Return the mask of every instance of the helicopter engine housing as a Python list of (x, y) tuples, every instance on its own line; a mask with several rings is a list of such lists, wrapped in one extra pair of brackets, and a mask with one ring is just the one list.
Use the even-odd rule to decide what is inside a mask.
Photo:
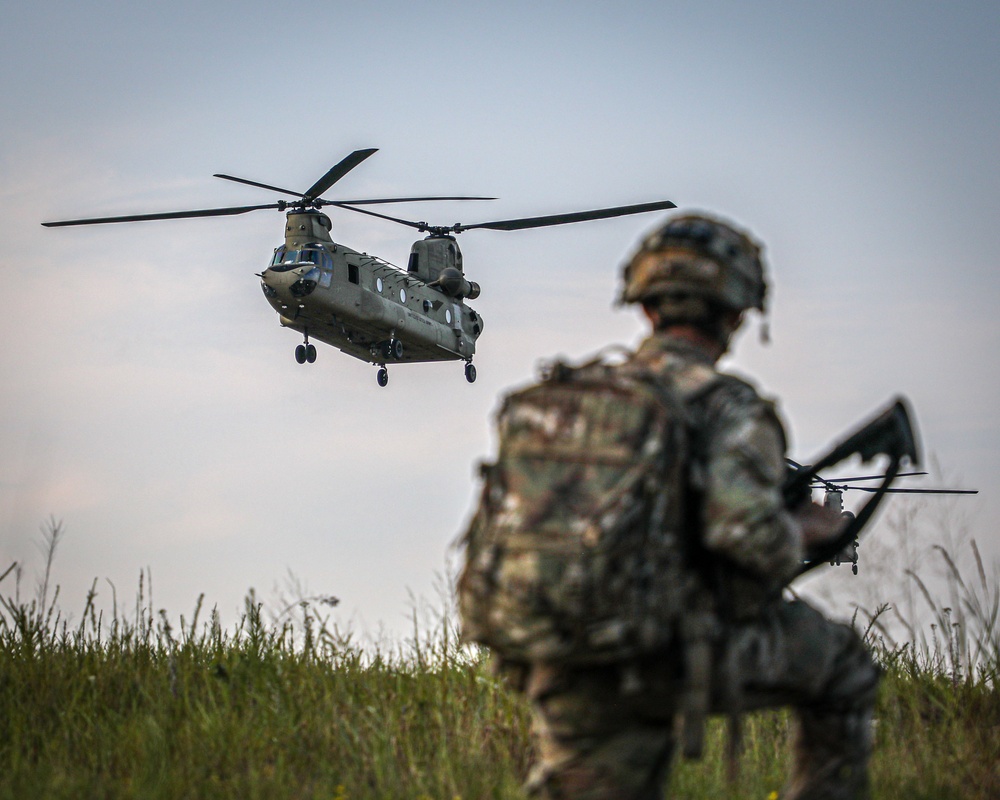
[(481, 291), (479, 284), (465, 279), (464, 275), (455, 268), (449, 267), (442, 270), (435, 281), (430, 285), (435, 285), (447, 296), (458, 299), (475, 299), (480, 295)]

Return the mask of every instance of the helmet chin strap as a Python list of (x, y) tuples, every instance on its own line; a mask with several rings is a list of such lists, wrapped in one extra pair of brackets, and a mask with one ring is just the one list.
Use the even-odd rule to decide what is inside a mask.
[(762, 345), (769, 345), (771, 342), (769, 323), (765, 318), (760, 324), (759, 335), (759, 340)]

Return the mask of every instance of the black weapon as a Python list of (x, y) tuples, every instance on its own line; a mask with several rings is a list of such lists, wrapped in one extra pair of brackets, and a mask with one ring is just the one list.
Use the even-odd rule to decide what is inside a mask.
[(872, 491), (872, 497), (847, 524), (837, 538), (818, 547), (804, 564), (799, 574), (808, 571), (833, 557), (857, 537), (860, 531), (869, 520), (899, 472), (899, 468), (904, 459), (911, 464), (919, 464), (919, 452), (916, 433), (911, 423), (906, 401), (897, 397), (888, 407), (843, 440), (813, 464), (794, 468), (783, 487), (786, 506), (793, 509), (810, 496), (812, 484), (817, 473), (854, 455), (858, 455), (866, 462), (879, 455), (886, 455), (890, 460), (881, 485)]

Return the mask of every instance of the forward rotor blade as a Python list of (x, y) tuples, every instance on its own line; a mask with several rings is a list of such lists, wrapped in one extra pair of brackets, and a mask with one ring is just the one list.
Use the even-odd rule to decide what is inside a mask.
[(40, 223), (46, 227), (58, 227), (127, 222), (221, 216), (237, 215), (257, 210), (268, 209), (276, 209), (282, 207), (277, 203), (270, 204), (223, 208), (147, 214), (70, 220)]
[(510, 231), (566, 224), (662, 210), (676, 207), (675, 203), (668, 201), (656, 202), (578, 212), (464, 225), (456, 225), (454, 229), (458, 232), (473, 229), (485, 229)]
[(302, 193), (291, 190), (281, 188), (262, 183), (225, 174), (214, 174), (213, 177), (221, 178), (239, 183), (266, 189), (280, 193), (291, 195), (297, 197), (305, 197)]
[(377, 151), (377, 147), (353, 152), (333, 167), (311, 187), (307, 191), (303, 196), (314, 199), (319, 197), (332, 186), (349, 172)]
[(479, 200), (495, 200), (498, 198), (492, 197), (470, 196), (429, 196), (425, 197), (388, 198), (374, 199), (349, 200), (327, 201), (326, 202), (331, 204), (358, 205), (413, 202), (428, 201), (456, 201)]

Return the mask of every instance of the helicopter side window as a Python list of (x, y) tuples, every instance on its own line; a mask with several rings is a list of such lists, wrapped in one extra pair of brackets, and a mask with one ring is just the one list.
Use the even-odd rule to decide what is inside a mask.
[(321, 259), (321, 268), (320, 272), (319, 285), (324, 288), (330, 287), (332, 281), (333, 271), (333, 265), (332, 260), (329, 255), (324, 249), (319, 252)]
[(360, 284), (359, 275), (359, 269), (357, 265), (353, 264), (348, 264), (348, 279), (350, 283), (356, 284)]

